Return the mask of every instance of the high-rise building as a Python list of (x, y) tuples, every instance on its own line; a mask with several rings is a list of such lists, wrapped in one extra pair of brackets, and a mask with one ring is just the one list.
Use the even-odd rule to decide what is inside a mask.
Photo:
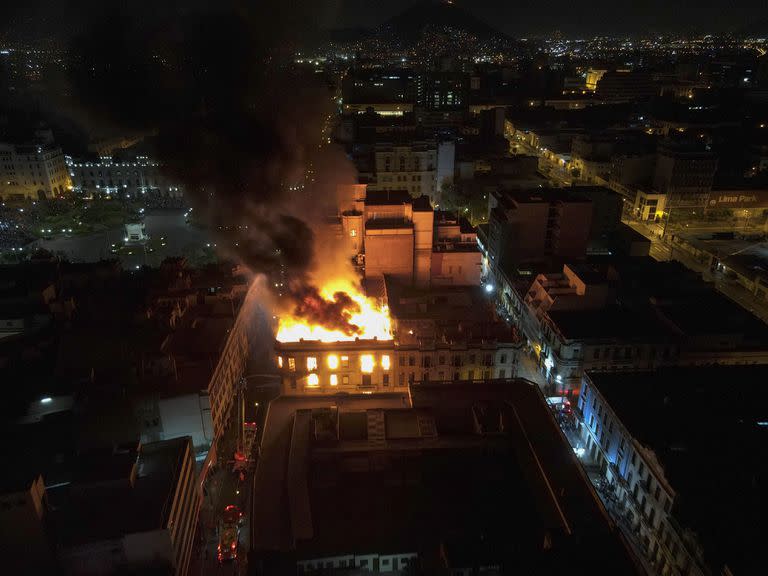
[(426, 287), (434, 285), (478, 286), (480, 281), (481, 259), (475, 230), (465, 219), (446, 212), (436, 212), (425, 195), (414, 199), (406, 191), (379, 191), (367, 189), (365, 184), (339, 187), (339, 210), (342, 237), (349, 252), (365, 262), (364, 273), (366, 281), (377, 282), (387, 275), (407, 285)]
[(467, 75), (457, 72), (427, 72), (418, 76), (416, 80), (416, 98), (419, 105), (431, 110), (452, 110), (468, 108), (469, 79)]
[(675, 207), (705, 207), (711, 190), (718, 160), (712, 152), (683, 145), (675, 145), (670, 142), (658, 147), (653, 183), (653, 188), (658, 192), (667, 195), (667, 204), (668, 211)]
[(437, 184), (437, 145), (435, 141), (415, 141), (410, 139), (406, 141), (398, 142), (383, 142), (375, 144), (374, 153), (374, 161), (376, 181), (368, 186), (372, 190), (407, 190), (414, 198), (424, 195), (431, 198), (435, 196)]
[(504, 191), (495, 193), (496, 205), (490, 213), (487, 251), (493, 268), (503, 265), (507, 262), (516, 264), (557, 258), (562, 259), (579, 259), (585, 256), (591, 228), (593, 204), (588, 197), (566, 189), (535, 189), (524, 191)]

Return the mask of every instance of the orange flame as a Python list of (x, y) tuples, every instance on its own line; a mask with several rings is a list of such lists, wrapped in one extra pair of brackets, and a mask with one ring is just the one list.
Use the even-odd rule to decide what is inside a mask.
[(387, 306), (378, 304), (375, 300), (367, 297), (349, 280), (339, 279), (324, 284), (320, 291), (320, 295), (329, 302), (333, 301), (333, 295), (338, 292), (344, 292), (359, 306), (359, 310), (351, 310), (349, 316), (349, 324), (360, 328), (356, 333), (349, 334), (337, 329), (330, 329), (322, 325), (309, 323), (306, 318), (298, 317), (289, 313), (280, 316), (276, 339), (280, 342), (296, 342), (300, 340), (307, 340), (327, 342), (353, 341), (357, 338), (364, 339), (392, 340), (391, 322)]

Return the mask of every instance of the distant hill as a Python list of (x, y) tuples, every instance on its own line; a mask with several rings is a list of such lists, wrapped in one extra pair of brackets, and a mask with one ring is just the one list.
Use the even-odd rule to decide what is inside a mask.
[(480, 20), (456, 3), (449, 0), (427, 0), (416, 4), (384, 23), (380, 28), (395, 36), (405, 44), (411, 44), (417, 41), (428, 28), (451, 28), (469, 33), (484, 41), (495, 39), (500, 40), (510, 40), (507, 36)]
[(478, 18), (451, 0), (427, 0), (417, 3), (373, 29), (342, 29), (331, 31), (330, 37), (332, 41), (342, 43), (377, 39), (395, 43), (405, 48), (413, 47), (431, 33), (445, 33), (445, 37), (455, 37), (457, 41), (466, 42), (466, 36), (472, 36), (478, 44), (513, 45), (515, 41)]

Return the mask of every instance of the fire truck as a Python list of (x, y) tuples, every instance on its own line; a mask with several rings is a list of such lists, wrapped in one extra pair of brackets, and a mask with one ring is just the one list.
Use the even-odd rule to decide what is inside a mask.
[(237, 506), (229, 505), (225, 509), (221, 522), (219, 533), (219, 542), (217, 548), (217, 559), (221, 563), (237, 560), (239, 541), (239, 526), (242, 513)]

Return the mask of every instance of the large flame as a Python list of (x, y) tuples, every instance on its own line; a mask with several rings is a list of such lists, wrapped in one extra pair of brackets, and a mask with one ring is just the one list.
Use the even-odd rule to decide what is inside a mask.
[(326, 326), (313, 322), (309, 318), (291, 313), (280, 315), (276, 339), (281, 342), (296, 342), (300, 339), (327, 342), (352, 341), (358, 339), (392, 340), (391, 322), (387, 306), (378, 304), (375, 300), (367, 297), (349, 280), (340, 279), (324, 283), (319, 290), (319, 295), (329, 303), (338, 302), (339, 296), (348, 297), (356, 304), (343, 311), (348, 325), (346, 330)]

